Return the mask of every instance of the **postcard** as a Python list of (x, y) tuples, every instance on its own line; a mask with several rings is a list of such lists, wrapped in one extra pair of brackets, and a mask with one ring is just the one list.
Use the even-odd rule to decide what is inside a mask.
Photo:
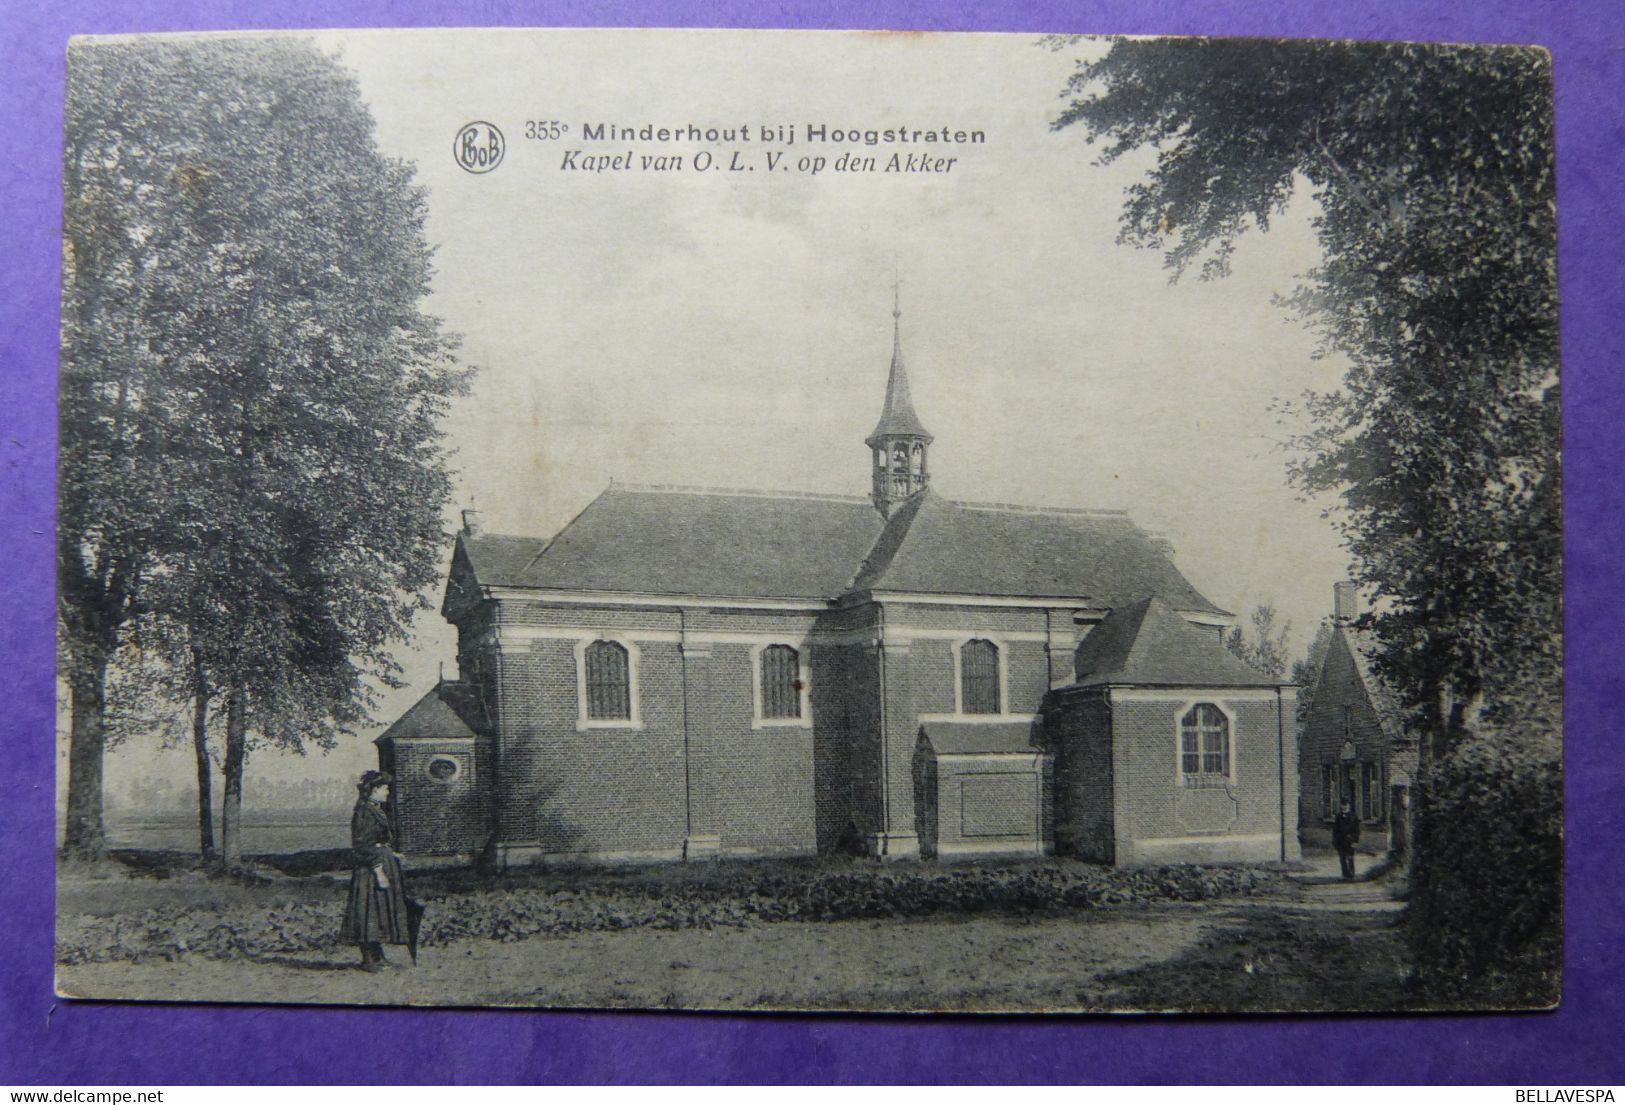
[(57, 988), (64, 997), (165, 1001), (889, 1012), (1208, 1012), (1551, 1008), (1561, 979), (1561, 552), (1552, 90), (1548, 55), (1529, 47), (1226, 39), (818, 32), (504, 29), (81, 37), (70, 44), (63, 162)]

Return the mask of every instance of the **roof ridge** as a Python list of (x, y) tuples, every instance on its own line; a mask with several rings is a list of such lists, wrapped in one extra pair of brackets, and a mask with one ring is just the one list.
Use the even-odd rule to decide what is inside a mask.
[(704, 485), (662, 484), (645, 484), (614, 481), (608, 490), (629, 491), (641, 493), (705, 495), (758, 498), (771, 498), (858, 503), (868, 505), (870, 501), (868, 497), (816, 492), (727, 487)]
[(1362, 646), (1371, 643), (1371, 630), (1340, 624), (1336, 628), (1350, 654), (1351, 660), (1362, 689), (1378, 718), (1379, 724), (1390, 739), (1403, 739), (1402, 725), (1384, 707), (1394, 699), (1386, 684), (1372, 667), (1372, 659)]
[(1129, 518), (1129, 512), (1125, 510), (1098, 508), (1081, 508), (1040, 506), (988, 501), (943, 500), (949, 505), (968, 510), (995, 511), (1013, 513), (1067, 516), (1100, 516)]

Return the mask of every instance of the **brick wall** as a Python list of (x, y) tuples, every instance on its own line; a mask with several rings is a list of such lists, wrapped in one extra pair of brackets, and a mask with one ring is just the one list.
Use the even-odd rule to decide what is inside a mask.
[(1023, 632), (1042, 633), (1048, 630), (1047, 612), (1042, 608), (926, 604), (888, 601), (885, 605), (887, 624), (949, 630), (969, 629), (975, 627), (994, 632)]
[[(915, 713), (954, 713), (956, 701), (954, 650), (960, 645), (958, 641), (934, 637), (916, 637), (908, 645), (909, 686)], [(1006, 675), (1005, 699), (1001, 704), (1006, 713), (1030, 714), (1038, 712), (1050, 687), (1049, 657), (1046, 644), (1041, 641), (1007, 640), (1000, 643)], [(977, 629), (964, 630), (966, 638), (978, 636)]]
[(1102, 863), (1114, 863), (1115, 844), (1110, 712), (1103, 691), (1074, 693), (1057, 696), (1045, 717), (1046, 744), (1054, 756), (1055, 839), (1057, 851)]
[(920, 713), (953, 713), (957, 696), (954, 684), (954, 643), (944, 639), (918, 638), (911, 643), (909, 650), (910, 683), (916, 717)]
[[(912, 839), (922, 815), (916, 745), (922, 715), (954, 711), (954, 640), (933, 635), (876, 647), (848, 637), (807, 646), (811, 725), (754, 725), (752, 645), (728, 636), (805, 642), (815, 631), (848, 632), (881, 620), (875, 606), (805, 616), (791, 612), (627, 610), (527, 603), (464, 619), (459, 658), (469, 678), (485, 687), (496, 721), (494, 764), (476, 760), (473, 776), (495, 801), (485, 814), (500, 841), (553, 855), (678, 857), (695, 838), (715, 839), (724, 852), (782, 854), (830, 850), (845, 838), (886, 833)], [(1279, 794), (1267, 773), (1276, 769), (1274, 702), (1235, 702), (1237, 780), (1229, 811), (1207, 809), (1217, 798), (1186, 796), (1174, 777), (1178, 714), (1189, 695), (1165, 702), (1124, 702), (1110, 714), (1100, 699), (1076, 703), (1076, 738), (1055, 743), (1057, 779), (1037, 790), (1034, 824), (1059, 822), (1063, 847), (1101, 861), (1132, 861), (1140, 840), (1204, 832), (1245, 835), (1271, 831), (1279, 819)], [(885, 624), (977, 634), (1046, 633), (1029, 639), (1002, 639), (1006, 713), (1037, 713), (1050, 693), (1053, 644), (1072, 633), (1065, 621), (1055, 630), (1055, 611), (903, 606), (885, 608)], [(577, 647), (595, 627), (635, 642), (640, 728), (579, 728)], [(957, 805), (967, 793), (991, 818), (1002, 807), (997, 781), (984, 794), (958, 776), (943, 780), (938, 766), (936, 833), (951, 819), (960, 843), (980, 836)], [(544, 631), (499, 639), (481, 631), (492, 622)], [(670, 636), (668, 640), (639, 639), (639, 632)]]
[(653, 607), (639, 609), (599, 607), (579, 604), (508, 600), (497, 603), (500, 624), (509, 625), (620, 629), (673, 632), (679, 628), (679, 611), (673, 608)]
[[(1046, 639), (1009, 639), (1005, 634), (1045, 634), (1050, 621), (1047, 610), (974, 606), (943, 606), (901, 603), (884, 605), (884, 618), (888, 639), (885, 655), (885, 730), (887, 751), (883, 770), (878, 761), (871, 767), (860, 746), (868, 730), (854, 730), (853, 795), (868, 798), (867, 787), (882, 782), (867, 772), (883, 775), (890, 821), (884, 828), (893, 833), (915, 833), (923, 813), (916, 808), (920, 794), (915, 749), (923, 714), (954, 714), (957, 701), (955, 650), (964, 640), (985, 635), (999, 641), (1005, 678), (1000, 708), (1004, 714), (1032, 714), (1038, 712), (1051, 685), (1051, 660)], [(882, 832), (882, 811), (855, 800), (854, 809), (863, 811), (868, 832)], [(854, 709), (862, 711), (866, 688), (856, 680), (851, 685)], [(931, 630), (930, 636), (912, 634), (916, 630)]]
[(694, 834), (719, 836), (723, 851), (770, 852), (812, 852), (817, 847), (814, 772), (814, 729), (797, 726), (752, 727), (754, 668), (750, 645), (720, 643), (687, 652), (688, 675), (689, 779)]
[[(481, 767), (488, 762), (488, 741), (448, 739), (390, 742), (382, 762), (395, 779), (392, 789), (398, 848), (405, 853), (419, 855), (477, 855), (486, 843), (487, 789)], [(443, 779), (429, 769), (436, 760), (447, 760), (456, 766), (456, 772)]]
[(863, 629), (874, 625), (878, 616), (876, 607), (872, 604), (862, 604), (826, 611), (819, 615), (817, 624), (820, 631), (831, 633), (848, 632)]
[(1379, 817), (1364, 822), (1370, 832), (1362, 833), (1362, 844), (1379, 850), (1387, 845), (1386, 824), (1389, 802), (1388, 783), (1395, 765), (1390, 742), (1361, 680), (1347, 635), (1341, 630), (1335, 633), (1324, 661), (1313, 702), (1303, 724), (1299, 768), (1299, 787), (1302, 828), (1305, 842), (1330, 847), (1330, 823), (1337, 809), (1326, 809), (1323, 800), (1323, 767), (1330, 765), (1341, 768), (1344, 741), (1352, 740), (1356, 748), (1351, 773), (1359, 772), (1358, 764), (1369, 762), (1379, 764)]
[(1050, 688), (1050, 663), (1046, 644), (1040, 641), (1019, 640), (1006, 643), (1007, 684), (1008, 696), (1007, 712), (1032, 714), (1039, 711)]
[[(1295, 776), (1289, 735), (1278, 732), (1276, 699), (1227, 699), (1222, 689), (1171, 692), (1166, 700), (1146, 701), (1138, 692), (1130, 696), (1113, 693), (1111, 708), (1116, 861), (1120, 863), (1280, 859), (1283, 759), (1287, 786), (1287, 826), (1297, 822), (1290, 782)], [(1225, 709), (1231, 720), (1234, 783), (1226, 788), (1192, 788), (1183, 785), (1178, 772), (1178, 722), (1192, 701), (1212, 701)], [(1289, 859), (1295, 850), (1295, 834), (1288, 833)], [(1180, 843), (1157, 844), (1158, 838), (1169, 838)]]
[(916, 660), (911, 646), (901, 646), (888, 643), (884, 649), (885, 677), (886, 759), (884, 783), (887, 789), (890, 822), (883, 827), (890, 833), (912, 834), (916, 823), (912, 774), (913, 753), (919, 730), (916, 685), (929, 682), (929, 666), (920, 671), (923, 662)]
[(503, 842), (537, 842), (546, 853), (680, 854), (686, 833), (681, 704), (681, 656), (676, 642), (645, 642), (638, 645), (637, 679), (642, 728), (593, 728), (577, 731), (578, 693), (575, 642), (565, 639), (538, 639), (526, 645), (504, 644), (499, 659), (501, 715), (498, 722), (497, 830)]
[(854, 677), (853, 658), (863, 650), (848, 646), (817, 645), (812, 649), (810, 699), (815, 724), (812, 733), (813, 814), (816, 849), (821, 852), (855, 846), (859, 832), (854, 813), (854, 788), (852, 784), (852, 735), (855, 723), (849, 686)]
[(928, 766), (918, 773), (922, 785), (919, 797), (923, 814), (920, 820), (929, 836), (929, 845), (940, 856), (1044, 853), (1051, 838), (1048, 795), (1052, 783), (1047, 756), (931, 757)]
[[(692, 838), (714, 838), (723, 851), (756, 854), (809, 853), (834, 842), (853, 815), (848, 728), (854, 723), (845, 692), (848, 649), (807, 648), (811, 725), (754, 724), (752, 644), (713, 638), (733, 634), (770, 634), (798, 644), (813, 630), (813, 615), (719, 612), (631, 611), (521, 602), (501, 623), (560, 630), (560, 636), (509, 638), (470, 653), (492, 673), (499, 707), (495, 780), (497, 839), (512, 845), (538, 846), (543, 856), (582, 854), (599, 858), (679, 856)], [(593, 726), (579, 729), (578, 647), (592, 627), (622, 633), (635, 651), (638, 728)], [(689, 641), (640, 639), (640, 633), (670, 632), (681, 625)]]
[(819, 615), (788, 612), (735, 610), (685, 611), (682, 622), (690, 632), (749, 633), (767, 633), (798, 640), (807, 637), (820, 622)]

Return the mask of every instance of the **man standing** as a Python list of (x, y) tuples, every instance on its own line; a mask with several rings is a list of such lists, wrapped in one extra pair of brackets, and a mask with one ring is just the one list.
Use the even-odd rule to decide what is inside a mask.
[(1343, 879), (1352, 879), (1355, 875), (1354, 851), (1360, 837), (1360, 820), (1354, 812), (1350, 801), (1345, 799), (1342, 803), (1340, 812), (1334, 822), (1332, 838), (1340, 860)]

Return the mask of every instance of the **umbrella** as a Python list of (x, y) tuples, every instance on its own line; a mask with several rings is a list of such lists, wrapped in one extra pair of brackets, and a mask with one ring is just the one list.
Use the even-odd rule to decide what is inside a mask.
[(417, 961), (417, 954), (421, 924), (426, 908), (422, 903), (412, 899), (406, 899), (406, 912), (409, 955), (415, 965)]

